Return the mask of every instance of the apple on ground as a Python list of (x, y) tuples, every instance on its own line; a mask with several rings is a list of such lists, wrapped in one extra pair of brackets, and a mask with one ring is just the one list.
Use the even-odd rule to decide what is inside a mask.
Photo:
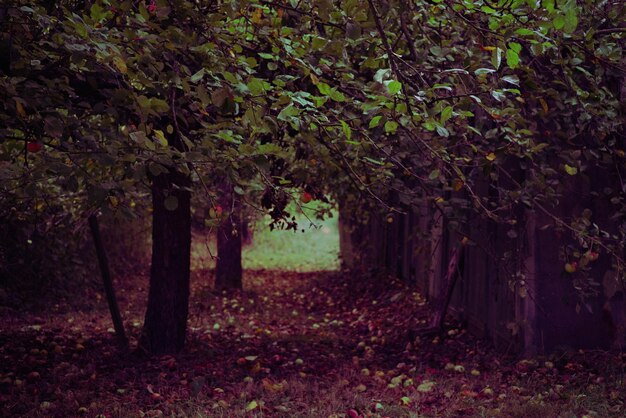
[(26, 147), (28, 152), (32, 153), (36, 153), (38, 152), (42, 149), (43, 145), (39, 142), (27, 142), (27, 143)]
[(577, 271), (578, 267), (578, 263), (575, 261), (573, 261), (573, 262), (565, 264), (564, 268), (567, 273), (573, 273)]

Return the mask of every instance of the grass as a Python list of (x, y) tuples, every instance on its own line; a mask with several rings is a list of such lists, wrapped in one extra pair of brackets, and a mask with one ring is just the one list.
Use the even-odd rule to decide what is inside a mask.
[[(289, 230), (270, 230), (268, 217), (261, 218), (253, 228), (254, 233), (252, 244), (244, 247), (242, 255), (244, 268), (254, 270), (261, 269), (305, 272), (338, 270), (340, 265), (338, 257), (339, 253), (338, 213), (334, 212), (332, 218), (321, 221), (313, 218), (311, 211), (307, 214), (300, 212), (295, 215), (298, 226), (297, 231)], [(192, 246), (192, 269), (207, 268), (213, 267), (215, 263), (214, 259), (217, 254), (214, 236), (195, 234)]]

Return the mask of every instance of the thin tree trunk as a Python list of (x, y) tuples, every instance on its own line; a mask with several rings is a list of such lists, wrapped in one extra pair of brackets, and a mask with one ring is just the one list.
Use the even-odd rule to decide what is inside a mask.
[(128, 347), (128, 341), (124, 329), (123, 323), (117, 302), (110, 272), (107, 255), (101, 237), (98, 220), (96, 215), (91, 215), (88, 220), (94, 243), (102, 278), (105, 293), (116, 335), (119, 342), (122, 347)]
[(455, 246), (451, 253), (447, 271), (444, 280), (443, 290), (444, 290), (438, 299), (435, 307), (435, 311), (430, 323), (431, 328), (439, 331), (443, 329), (444, 321), (452, 296), (456, 282), (463, 267), (464, 255), (464, 244)]
[[(188, 189), (190, 182), (190, 178), (174, 170), (166, 174), (161, 174), (152, 180), (153, 223), (152, 228), (152, 258), (148, 304), (141, 341), (141, 347), (150, 353), (155, 354), (178, 353), (184, 347), (188, 314), (191, 232), (190, 193)], [(177, 202), (174, 208), (173, 197)]]
[(222, 187), (222, 195), (220, 201), (222, 208), (228, 212), (228, 216), (221, 222), (217, 232), (217, 257), (216, 268), (215, 289), (219, 290), (228, 289), (242, 289), (242, 277), (243, 273), (241, 256), (242, 248), (241, 210), (239, 200), (235, 197), (231, 184), (227, 184)]
[(419, 329), (410, 329), (408, 335), (408, 339), (412, 340), (417, 336), (423, 336), (442, 333), (444, 321), (452, 296), (456, 282), (460, 275), (463, 268), (465, 249), (465, 242), (461, 240), (461, 243), (454, 246), (450, 254), (448, 267), (441, 286), (442, 291), (433, 304), (433, 314), (430, 320), (428, 327)]

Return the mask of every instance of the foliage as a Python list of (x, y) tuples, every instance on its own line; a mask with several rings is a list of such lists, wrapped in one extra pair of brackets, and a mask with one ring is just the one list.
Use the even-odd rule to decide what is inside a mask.
[[(303, 189), (314, 198), (364, 206), (364, 197), (388, 212), (399, 212), (426, 199), (456, 222), (473, 210), (499, 223), (518, 224), (520, 207), (550, 215), (555, 227), (567, 229), (581, 241), (573, 252), (599, 251), (613, 255), (617, 270), (623, 271), (624, 120), (619, 101), (624, 75), (622, 18), (625, 6), (620, 2), (503, 0), (499, 2), (451, 0), (377, 2), (373, 0), (315, 1), (296, 4), (262, 0), (212, 2), (101, 0), (90, 2), (26, 2), (14, 0), (1, 7), (2, 46), (10, 58), (1, 69), (0, 89), (4, 98), (0, 113), (2, 194), (21, 204), (19, 212), (37, 211), (36, 201), (48, 195), (76, 219), (97, 210), (146, 215), (133, 205), (151, 179), (172, 169), (190, 176), (215, 210), (216, 185), (227, 178), (238, 195), (251, 206), (264, 208), (280, 226), (295, 228), (286, 209), (294, 187)], [(606, 179), (601, 196), (612, 203), (614, 223), (603, 222), (584, 212), (570, 221), (552, 213), (573, 181)], [(173, 188), (164, 197), (167, 208), (178, 207)]]

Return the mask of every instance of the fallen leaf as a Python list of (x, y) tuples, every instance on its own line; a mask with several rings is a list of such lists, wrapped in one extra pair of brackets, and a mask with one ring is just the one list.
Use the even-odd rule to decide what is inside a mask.
[(257, 408), (258, 408), (258, 404), (256, 400), (252, 400), (246, 405), (245, 410), (248, 412), (253, 410)]

